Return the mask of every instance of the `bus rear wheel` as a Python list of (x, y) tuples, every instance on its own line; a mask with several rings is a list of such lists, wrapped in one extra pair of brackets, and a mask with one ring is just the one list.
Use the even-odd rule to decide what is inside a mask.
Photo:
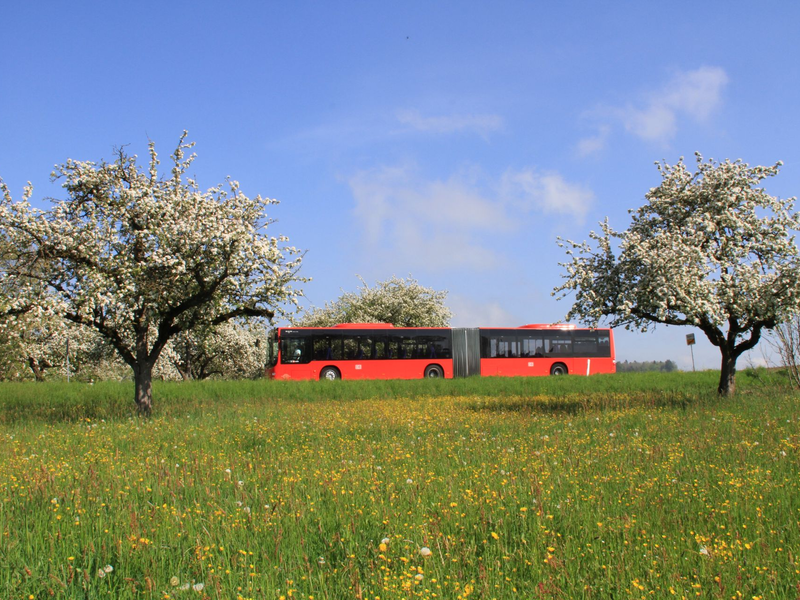
[(437, 365), (430, 365), (425, 369), (424, 376), (426, 378), (443, 378), (444, 374), (442, 368)]
[(555, 376), (564, 375), (568, 373), (567, 366), (562, 363), (556, 363), (551, 367), (550, 374)]
[(320, 375), (320, 380), (327, 380), (331, 381), (341, 379), (341, 375), (337, 368), (331, 367), (326, 367), (321, 370)]

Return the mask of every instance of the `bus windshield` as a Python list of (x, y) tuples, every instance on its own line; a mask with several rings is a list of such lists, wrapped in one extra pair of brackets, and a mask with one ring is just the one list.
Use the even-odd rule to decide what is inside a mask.
[(268, 335), (267, 346), (267, 367), (273, 367), (277, 364), (278, 354), (278, 344), (277, 339), (276, 330), (271, 330)]

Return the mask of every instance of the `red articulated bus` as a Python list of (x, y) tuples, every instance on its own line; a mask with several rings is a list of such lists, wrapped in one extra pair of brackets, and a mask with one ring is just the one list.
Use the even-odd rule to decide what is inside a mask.
[(471, 375), (492, 376), (528, 376), (611, 373), (616, 371), (613, 332), (609, 329), (580, 329), (572, 325), (549, 325), (533, 324), (515, 328), (404, 328), (382, 323), (348, 323), (331, 327), (297, 328), (279, 328), (270, 332), (268, 373), (271, 379), (305, 380), (316, 379), (405, 379), (462, 377)]

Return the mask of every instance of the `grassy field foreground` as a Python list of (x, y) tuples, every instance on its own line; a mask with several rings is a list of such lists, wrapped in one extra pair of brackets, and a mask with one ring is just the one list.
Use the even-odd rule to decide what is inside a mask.
[(723, 401), (706, 392), (715, 386), (714, 374), (626, 375), (604, 377), (462, 382), (360, 382), (171, 384), (156, 387), (156, 416), (144, 422), (131, 416), (131, 390), (125, 385), (0, 384), (0, 595), (4, 598), (384, 598), (798, 598), (800, 591), (800, 431), (797, 396), (760, 379), (740, 375), (738, 397)]

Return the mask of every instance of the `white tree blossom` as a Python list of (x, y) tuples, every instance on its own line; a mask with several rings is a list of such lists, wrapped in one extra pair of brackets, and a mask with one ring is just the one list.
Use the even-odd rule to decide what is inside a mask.
[(781, 199), (768, 195), (759, 185), (763, 179), (777, 175), (782, 162), (769, 167), (749, 165), (740, 161), (705, 161), (697, 154), (697, 172), (689, 172), (681, 158), (677, 165), (657, 163), (663, 183), (646, 194), (647, 204), (632, 212), (632, 223), (626, 231), (615, 232), (605, 220), (600, 233), (590, 232), (591, 243), (559, 240), (559, 245), (567, 250), (565, 282), (553, 291), (562, 298), (574, 292), (574, 303), (566, 318), (578, 318), (592, 325), (606, 319), (613, 326), (635, 327), (645, 331), (659, 323), (697, 327), (721, 350), (720, 394), (732, 394), (735, 388), (735, 367), (738, 356), (756, 345), (763, 333), (800, 308), (800, 261), (793, 233), (800, 227), (800, 218), (794, 211), (794, 198)]
[(134, 157), (119, 149), (114, 163), (69, 161), (55, 168), (52, 178), (63, 181), (68, 200), (54, 200), (51, 210), (37, 210), (30, 205), (31, 186), (27, 187), (20, 202), (13, 202), (5, 184), (0, 205), (0, 237), (6, 238), (16, 254), (7, 262), (7, 275), (15, 279), (17, 288), (47, 288), (49, 300), (43, 309), (100, 332), (133, 370), (136, 402), (142, 414), (152, 411), (152, 368), (168, 341), (181, 332), (246, 316), (271, 318), (296, 302), (299, 292), (292, 288), (302, 258), (283, 236), (269, 237), (263, 230), (272, 223), (264, 212), (275, 200), (244, 196), (235, 180), (202, 192), (194, 179), (185, 175), (195, 156), (184, 156), (190, 147), (184, 132), (172, 157), (173, 166), (169, 177), (160, 177), (154, 143), (149, 144), (149, 168), (142, 171)]
[(359, 276), (362, 286), (355, 292), (345, 292), (335, 301), (327, 303), (324, 308), (314, 308), (294, 321), (295, 326), (316, 327), (332, 326), (341, 323), (390, 323), (399, 327), (447, 327), (453, 314), (445, 305), (447, 291), (438, 291), (423, 286), (410, 276), (406, 278), (393, 277), (385, 281), (378, 282), (372, 288)]
[(50, 314), (34, 306), (32, 309), (20, 314), (6, 315), (0, 318), (0, 379), (35, 379), (40, 382), (51, 375), (56, 378), (78, 377), (91, 379), (91, 375), (84, 375), (87, 369), (94, 369), (95, 365), (104, 355), (100, 346), (104, 346), (99, 334), (68, 321), (57, 315)]

